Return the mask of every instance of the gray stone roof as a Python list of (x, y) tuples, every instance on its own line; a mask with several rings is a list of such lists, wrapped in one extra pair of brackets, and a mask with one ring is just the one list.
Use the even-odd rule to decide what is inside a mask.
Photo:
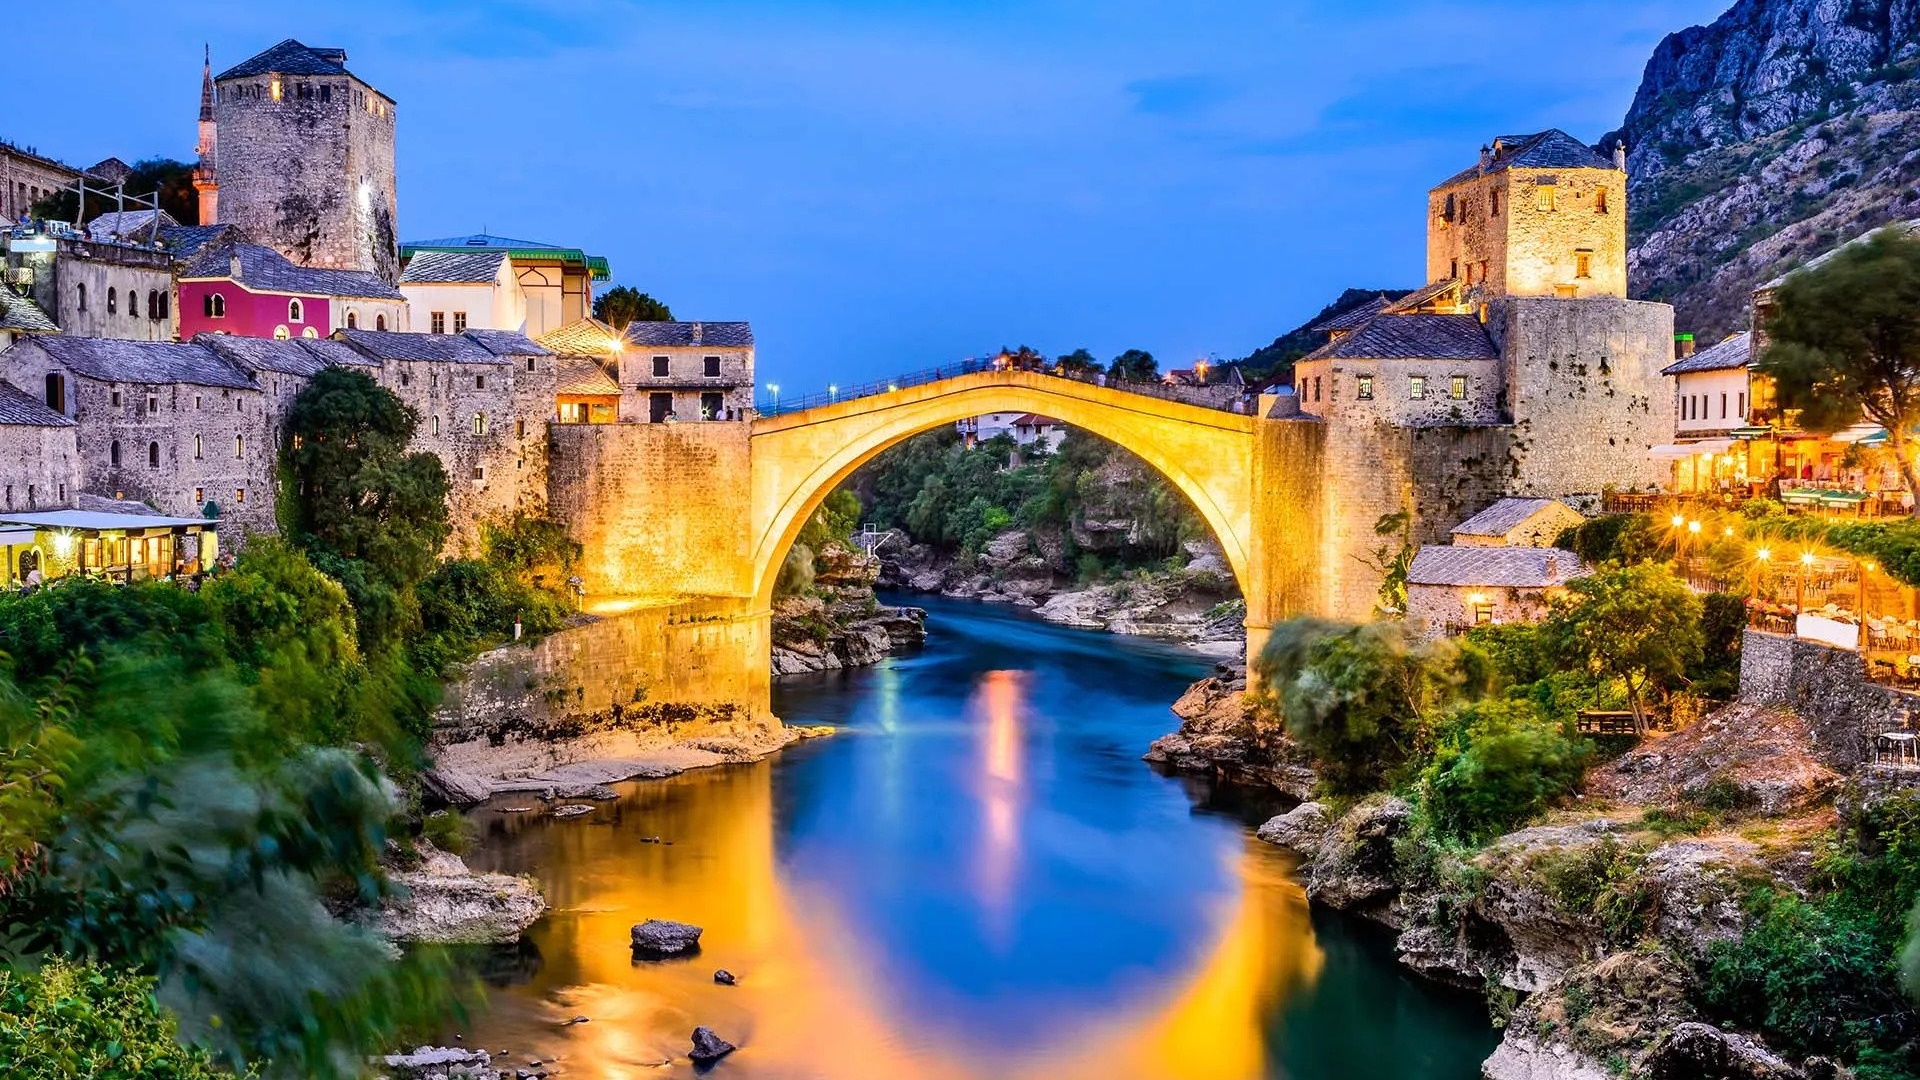
[(1675, 375), (1686, 373), (1737, 369), (1746, 367), (1751, 359), (1751, 332), (1743, 331), (1729, 336), (1718, 343), (1687, 357), (1680, 359), (1662, 369), (1662, 375)]
[(76, 421), (54, 410), (38, 399), (7, 383), (0, 382), (0, 425), (47, 427), (67, 427), (76, 426)]
[(1499, 587), (1542, 588), (1564, 584), (1568, 580), (1589, 575), (1592, 571), (1574, 553), (1558, 548), (1427, 545), (1418, 550), (1408, 572), (1408, 584), (1462, 587)]
[(1477, 316), (1423, 313), (1380, 315), (1346, 335), (1313, 352), (1306, 359), (1497, 359), (1500, 354)]
[(502, 264), (507, 260), (507, 253), (499, 250), (470, 252), (420, 252), (409, 259), (400, 279), (401, 283), (491, 283), (497, 278)]
[(624, 336), (629, 343), (650, 347), (752, 347), (755, 342), (748, 322), (634, 322), (625, 327)]
[(1391, 313), (1413, 313), (1423, 306), (1437, 300), (1441, 297), (1458, 290), (1460, 283), (1457, 279), (1450, 278), (1434, 282), (1400, 298), (1387, 309)]
[(1613, 161), (1560, 129), (1549, 129), (1535, 134), (1498, 136), (1492, 144), (1493, 152), (1484, 169), (1479, 162), (1443, 181), (1436, 188), (1448, 187), (1474, 177), (1515, 168), (1587, 168), (1614, 169)]
[(302, 346), (308, 343), (298, 339), (281, 340), (201, 332), (192, 339), (192, 343), (208, 349), (237, 366), (250, 371), (264, 371), (309, 377), (327, 365), (323, 359)]
[(1337, 314), (1309, 328), (1312, 333), (1329, 333), (1352, 329), (1393, 306), (1395, 302), (1386, 294), (1381, 294)]
[(557, 394), (610, 396), (621, 394), (620, 387), (598, 363), (581, 356), (568, 356), (559, 361), (555, 390)]
[(159, 231), (160, 241), (178, 260), (186, 261), (194, 259), (211, 243), (240, 239), (242, 235), (238, 227), (230, 224), (186, 225), (162, 226)]
[(311, 48), (293, 39), (287, 39), (217, 75), (215, 81), (274, 73), (296, 75), (335, 75), (348, 74), (344, 64), (346, 55), (344, 50), (336, 48)]
[(613, 352), (612, 343), (620, 336), (610, 325), (589, 316), (550, 331), (539, 338), (539, 343), (557, 354), (576, 356), (607, 356)]
[(159, 229), (180, 226), (165, 210), (143, 209), (131, 211), (118, 211), (103, 213), (87, 223), (84, 230), (93, 240), (134, 239), (144, 240), (157, 219)]
[[(377, 275), (368, 272), (299, 267), (276, 251), (257, 244), (234, 242), (206, 248), (181, 271), (181, 279), (233, 280), (255, 291), (322, 297), (343, 297), (404, 300), (404, 295)], [(235, 256), (239, 259), (239, 274), (235, 275), (232, 263)]]
[(547, 351), (521, 335), (500, 331), (470, 331), (457, 335), (444, 335), (344, 329), (336, 332), (336, 338), (350, 345), (364, 355), (379, 360), (405, 360), (487, 364), (506, 364), (511, 358), (532, 355), (550, 355)]
[(1451, 534), (1457, 536), (1504, 536), (1544, 509), (1557, 504), (1556, 500), (1541, 498), (1524, 498), (1511, 497), (1500, 499), (1452, 529)]
[(28, 333), (58, 333), (59, 328), (46, 313), (30, 298), (17, 295), (0, 287), (0, 330)]
[(197, 343), (150, 342), (46, 335), (32, 339), (32, 344), (44, 349), (49, 356), (78, 375), (103, 381), (154, 384), (177, 383), (225, 388), (258, 389), (246, 369)]

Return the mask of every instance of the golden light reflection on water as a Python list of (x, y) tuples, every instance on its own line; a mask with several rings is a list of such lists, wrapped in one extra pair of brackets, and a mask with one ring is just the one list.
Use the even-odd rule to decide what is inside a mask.
[[(744, 1048), (722, 1067), (731, 1076), (854, 1080), (1155, 1077), (1176, 1080), (1236, 1080), (1267, 1075), (1264, 1030), (1276, 1005), (1316, 980), (1323, 961), (1307, 919), (1305, 897), (1270, 850), (1250, 840), (1230, 854), (1235, 893), (1220, 904), (1183, 971), (1120, 973), (1131, 981), (1118, 1006), (1049, 1001), (1045, 1037), (1019, 1042), (908, 1014), (903, 988), (887, 984), (880, 940), (857, 932), (832, 894), (783, 881), (776, 856), (773, 772), (765, 762), (643, 784), (589, 818), (563, 822), (481, 813), (494, 831), (477, 862), (504, 869), (554, 868), (544, 883), (554, 911), (530, 936), (545, 962), (529, 984), (494, 998), (494, 1012), (474, 1025), (486, 1045), (559, 1061), (563, 1077), (692, 1076), (685, 1054), (692, 1027), (705, 1023)], [(1002, 945), (1011, 941), (1027, 777), (1021, 674), (993, 671), (984, 676), (973, 700), (980, 738), (976, 777), (982, 825), (973, 859), (980, 904)], [(652, 917), (692, 921), (704, 926), (703, 953), (690, 961), (635, 963), (626, 947), (631, 924)], [(710, 976), (721, 966), (741, 974), (739, 987), (717, 986)], [(855, 865), (839, 868), (848, 874), (886, 870)], [(579, 1014), (589, 1023), (559, 1026)]]

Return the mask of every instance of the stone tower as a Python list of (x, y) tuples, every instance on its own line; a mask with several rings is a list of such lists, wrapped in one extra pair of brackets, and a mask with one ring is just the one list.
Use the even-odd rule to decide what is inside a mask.
[(198, 124), (197, 163), (191, 180), (198, 195), (198, 224), (205, 226), (218, 223), (218, 184), (215, 166), (216, 146), (215, 91), (210, 66), (210, 48), (203, 47), (203, 76)]
[(344, 49), (308, 47), (291, 38), (214, 77), (214, 118), (218, 133), (215, 169), (219, 186), (217, 223), (241, 226), (249, 236), (304, 266), (372, 271), (392, 283), (398, 276), (395, 159), (395, 102), (348, 71)]
[(1610, 161), (1563, 131), (1552, 129), (1532, 135), (1499, 137), (1481, 149), (1479, 162), (1430, 190), (1427, 241), (1428, 281), (1459, 280), (1470, 303), (1505, 297), (1626, 297), (1626, 175), (1619, 154)]

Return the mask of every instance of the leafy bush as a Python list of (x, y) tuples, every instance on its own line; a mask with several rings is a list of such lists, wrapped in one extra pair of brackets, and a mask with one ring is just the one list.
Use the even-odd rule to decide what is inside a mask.
[(153, 979), (93, 964), (55, 960), (33, 973), (0, 970), (0, 1074), (14, 1080), (68, 1080), (79, 1076), (103, 1080), (211, 1080), (231, 1075), (215, 1066), (206, 1051), (185, 1047), (176, 1041), (176, 1021), (157, 1006)]
[(1462, 706), (1453, 714), (1432, 759), (1421, 773), (1420, 791), (1435, 828), (1441, 835), (1466, 841), (1485, 841), (1527, 820), (1576, 789), (1593, 748), (1562, 724), (1550, 720), (1529, 700), (1482, 700)]
[(1622, 514), (1597, 517), (1564, 531), (1557, 539), (1557, 546), (1570, 549), (1588, 563), (1596, 565), (1609, 562), (1629, 564), (1666, 557), (1665, 542), (1649, 516), (1638, 514)]

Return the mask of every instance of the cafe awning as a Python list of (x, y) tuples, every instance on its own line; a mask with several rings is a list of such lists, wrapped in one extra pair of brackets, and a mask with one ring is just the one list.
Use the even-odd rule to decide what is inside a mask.
[(1858, 423), (1835, 433), (1830, 437), (1833, 441), (1843, 443), (1863, 443), (1873, 446), (1878, 441), (1884, 441), (1887, 434), (1883, 427), (1869, 423)]
[(1673, 460), (1703, 454), (1720, 454), (1731, 450), (1734, 440), (1727, 438), (1698, 440), (1693, 442), (1656, 445), (1649, 450), (1649, 456), (1656, 460)]
[(1737, 439), (1756, 439), (1769, 437), (1774, 434), (1774, 429), (1768, 425), (1739, 427), (1732, 430), (1731, 435)]

